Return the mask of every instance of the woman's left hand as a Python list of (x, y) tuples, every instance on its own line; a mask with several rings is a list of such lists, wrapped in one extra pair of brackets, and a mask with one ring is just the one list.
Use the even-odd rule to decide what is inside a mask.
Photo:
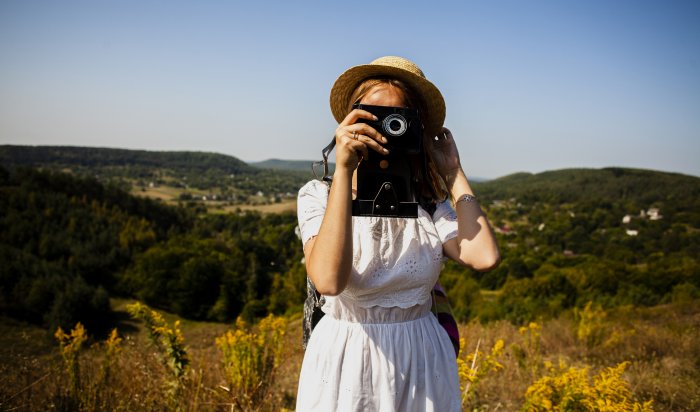
[(457, 173), (461, 170), (461, 165), (458, 150), (452, 134), (449, 129), (443, 127), (440, 134), (427, 140), (425, 145), (439, 173), (446, 183), (453, 179)]

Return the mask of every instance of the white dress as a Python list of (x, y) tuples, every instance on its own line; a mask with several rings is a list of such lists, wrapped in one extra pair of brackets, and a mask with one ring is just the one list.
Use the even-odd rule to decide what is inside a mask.
[[(314, 329), (307, 346), (300, 374), (296, 408), (298, 412), (321, 411), (461, 411), (459, 383), (454, 349), (447, 334), (430, 310), (430, 293), (438, 277), (443, 261), (442, 244), (457, 234), (456, 216), (449, 202), (439, 204), (432, 217), (420, 207), (418, 219), (401, 218), (353, 217), (353, 271), (346, 288), (339, 296), (327, 297), (322, 309), (326, 314)], [(300, 189), (298, 200), (298, 217), (303, 244), (318, 233), (327, 203), (328, 185), (315, 179)]]

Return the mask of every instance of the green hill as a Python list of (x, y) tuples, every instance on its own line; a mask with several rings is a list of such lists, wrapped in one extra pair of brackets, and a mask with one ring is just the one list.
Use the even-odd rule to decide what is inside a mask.
[(689, 205), (698, 205), (700, 201), (700, 178), (681, 174), (639, 169), (621, 168), (605, 168), (601, 169), (565, 169), (534, 174), (526, 173), (518, 173), (477, 184), (480, 194), (495, 199), (506, 199), (514, 197), (521, 201), (546, 201), (559, 203), (622, 200), (627, 200), (640, 203), (651, 203), (663, 200), (676, 201)]
[[(626, 305), (650, 306), (666, 302), (700, 297), (700, 178), (678, 174), (636, 169), (607, 168), (603, 169), (567, 169), (536, 174), (520, 173), (473, 185), (498, 238), (502, 261), (498, 268), (488, 273), (473, 273), (473, 280), (468, 280), (461, 269), (449, 263), (441, 276), (448, 291), (463, 290), (455, 305), (459, 317), (477, 316), (484, 320), (505, 318), (518, 323), (556, 314), (573, 307), (583, 307), (589, 300), (608, 306)], [(498, 294), (484, 295), (477, 292), (481, 289), (495, 290)], [(490, 300), (483, 302), (480, 296), (491, 296)]]
[(298, 188), (313, 176), (309, 168), (304, 171), (294, 170), (282, 173), (249, 165), (235, 157), (221, 154), (200, 152), (173, 152), (61, 146), (16, 146), (6, 145), (0, 147), (0, 164), (8, 168), (21, 167), (35, 167), (59, 171), (68, 171), (77, 175), (95, 177), (103, 181), (119, 181), (127, 188), (132, 187), (167, 186), (183, 189), (198, 189), (215, 195), (220, 199), (227, 199), (244, 203), (248, 197), (260, 192), (268, 196), (284, 196), (297, 193)]
[[(243, 313), (248, 319), (269, 311), (281, 312), (301, 302), (305, 274), (299, 270), (302, 252), (294, 231), (297, 220), (293, 214), (263, 215), (255, 213), (223, 214), (200, 214), (187, 207), (169, 205), (146, 198), (134, 196), (113, 185), (105, 185), (93, 178), (83, 178), (72, 174), (27, 168), (7, 169), (0, 167), (0, 313), (49, 326), (53, 331), (58, 326), (69, 327), (80, 321), (93, 330), (100, 330), (110, 324), (109, 296), (135, 296), (149, 304), (192, 318), (228, 321)], [(281, 294), (274, 299), (269, 296), (273, 285)]]
[(109, 321), (108, 291), (116, 290), (122, 272), (130, 263), (134, 254), (146, 249), (151, 245), (192, 227), (193, 217), (183, 208), (174, 208), (152, 200), (133, 196), (114, 186), (102, 184), (93, 178), (79, 178), (69, 174), (25, 168), (10, 171), (0, 167), (0, 313), (55, 327), (72, 325), (78, 320), (95, 329)]
[(18, 146), (6, 145), (0, 147), (0, 163), (20, 166), (42, 167), (50, 165), (57, 167), (74, 168), (124, 168), (124, 172), (129, 172), (129, 168), (139, 168), (168, 169), (182, 173), (204, 173), (212, 169), (230, 174), (241, 173), (256, 174), (256, 170), (242, 161), (234, 157), (215, 153), (179, 151), (181, 152), (132, 150), (105, 148), (59, 146)]

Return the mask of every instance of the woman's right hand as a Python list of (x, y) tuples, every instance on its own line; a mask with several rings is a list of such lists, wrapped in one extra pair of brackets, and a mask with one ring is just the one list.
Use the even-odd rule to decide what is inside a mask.
[(377, 120), (375, 116), (366, 110), (353, 109), (338, 126), (335, 133), (336, 145), (336, 168), (329, 194), (323, 220), (317, 236), (307, 241), (304, 249), (307, 274), (320, 294), (331, 296), (336, 296), (346, 288), (352, 271), (353, 247), (352, 232), (352, 175), (362, 159), (368, 157), (370, 149), (382, 154), (389, 154), (382, 144), (386, 144), (387, 140), (371, 126), (359, 121), (363, 119), (373, 121)]
[(361, 119), (376, 121), (377, 117), (367, 111), (360, 109), (353, 109), (338, 126), (335, 133), (336, 145), (336, 169), (344, 169), (351, 172), (357, 168), (361, 160), (368, 157), (370, 149), (384, 155), (389, 153), (387, 149), (381, 145), (387, 143), (387, 139), (371, 126), (365, 123), (357, 123)]

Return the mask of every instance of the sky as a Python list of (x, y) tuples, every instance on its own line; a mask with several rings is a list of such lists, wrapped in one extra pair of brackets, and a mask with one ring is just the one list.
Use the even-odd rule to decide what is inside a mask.
[(93, 146), (166, 151), (201, 151), (228, 154), (249, 162), (268, 159), (317, 160), (337, 127), (328, 104), (331, 85), (344, 70), (385, 55), (398, 55), (414, 61), (443, 93), (447, 107), (446, 126), (454, 133), (464, 170), (471, 177), (494, 178), (518, 172), (538, 172), (575, 167), (596, 168), (613, 166), (659, 170), (700, 176), (700, 1), (595, 0), (449, 1), (209, 1), (109, 0), (73, 1), (3, 0), (0, 4), (0, 144)]

